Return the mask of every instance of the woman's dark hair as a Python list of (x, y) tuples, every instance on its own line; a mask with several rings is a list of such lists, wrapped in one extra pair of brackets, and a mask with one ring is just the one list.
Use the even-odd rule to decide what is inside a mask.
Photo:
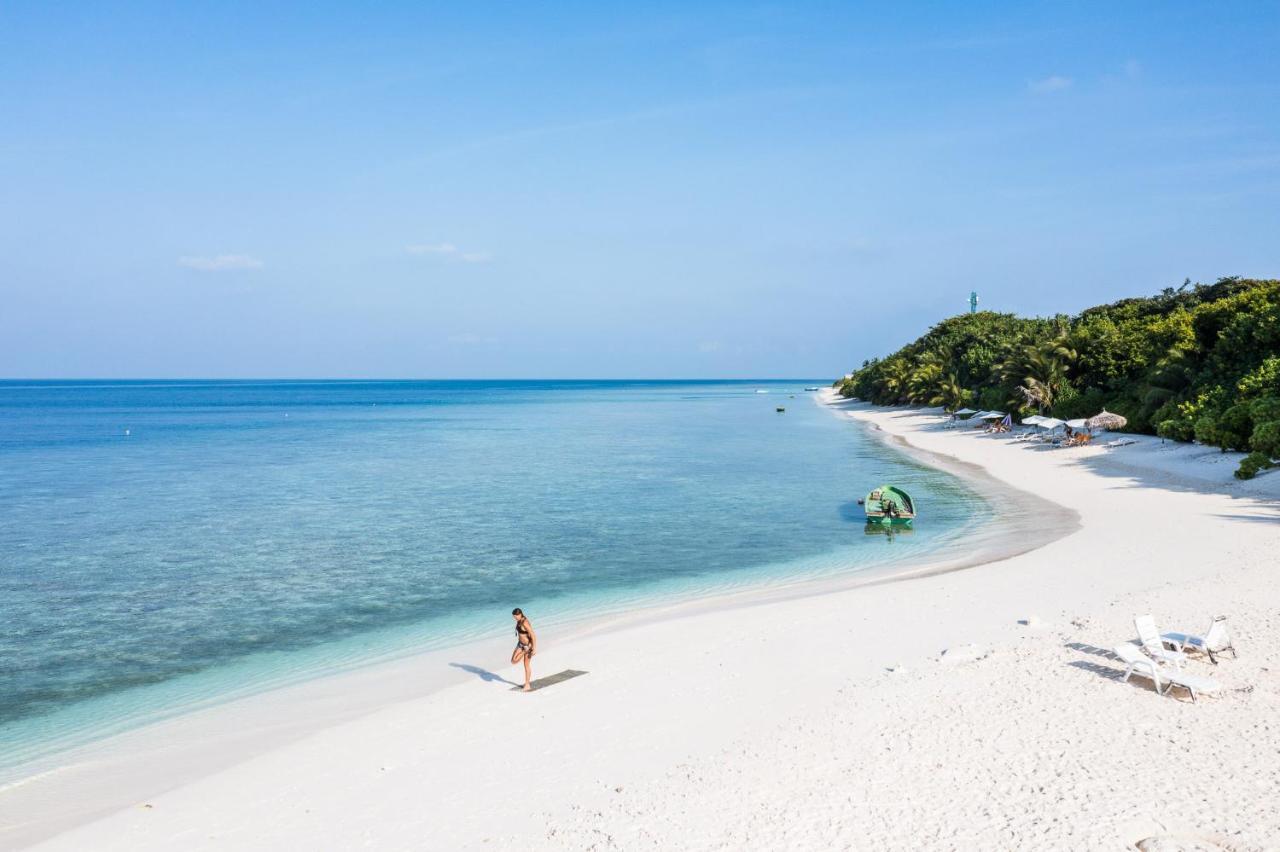
[(512, 610), (512, 616), (521, 616), (524, 614), (520, 608), (516, 608)]

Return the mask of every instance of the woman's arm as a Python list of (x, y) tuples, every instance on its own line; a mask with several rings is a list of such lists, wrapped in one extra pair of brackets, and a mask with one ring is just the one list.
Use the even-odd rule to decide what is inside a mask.
[(531, 623), (526, 619), (525, 625), (528, 632), (530, 644), (529, 656), (533, 656), (536, 652), (537, 642), (537, 637)]

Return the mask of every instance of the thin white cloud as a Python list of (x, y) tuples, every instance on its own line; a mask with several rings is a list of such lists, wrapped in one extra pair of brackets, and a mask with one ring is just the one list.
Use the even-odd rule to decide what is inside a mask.
[(418, 255), (453, 255), (457, 253), (457, 247), (449, 243), (438, 243), (436, 244), (420, 244), (407, 246), (406, 251), (411, 254)]
[(1063, 91), (1070, 88), (1073, 84), (1072, 78), (1060, 75), (1051, 75), (1051, 76), (1028, 83), (1028, 87), (1033, 93), (1042, 94), (1048, 94)]
[(465, 263), (486, 263), (492, 258), (488, 253), (482, 252), (463, 251), (453, 244), (442, 242), (443, 243), (417, 244), (406, 246), (406, 250), (409, 254), (423, 256), (435, 256)]
[(264, 264), (261, 260), (247, 255), (218, 255), (216, 256), (183, 256), (178, 258), (178, 265), (193, 270), (208, 272), (254, 270), (263, 268)]
[(467, 333), (448, 336), (447, 342), (454, 345), (470, 346), (485, 345), (489, 345), (497, 343), (497, 338)]

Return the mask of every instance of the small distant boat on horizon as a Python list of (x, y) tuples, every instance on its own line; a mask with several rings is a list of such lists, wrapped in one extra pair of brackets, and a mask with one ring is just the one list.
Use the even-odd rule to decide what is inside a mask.
[(820, 387), (815, 386), (813, 387), (805, 387), (803, 390), (807, 392), (812, 392), (821, 390)]
[(910, 496), (903, 490), (890, 485), (882, 485), (868, 494), (863, 503), (868, 523), (893, 524), (911, 524), (916, 515), (916, 508)]
[(759, 389), (755, 390), (756, 395), (757, 394), (765, 394), (769, 393), (769, 391), (765, 389)]
[(779, 413), (785, 413), (785, 407), (783, 406), (777, 406), (776, 408), (776, 412)]

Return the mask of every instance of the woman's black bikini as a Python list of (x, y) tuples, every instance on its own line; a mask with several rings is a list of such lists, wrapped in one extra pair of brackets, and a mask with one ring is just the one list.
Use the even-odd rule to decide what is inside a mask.
[(531, 643), (528, 631), (526, 627), (527, 619), (522, 619), (516, 623), (517, 646), (517, 650), (528, 652), (531, 648)]

